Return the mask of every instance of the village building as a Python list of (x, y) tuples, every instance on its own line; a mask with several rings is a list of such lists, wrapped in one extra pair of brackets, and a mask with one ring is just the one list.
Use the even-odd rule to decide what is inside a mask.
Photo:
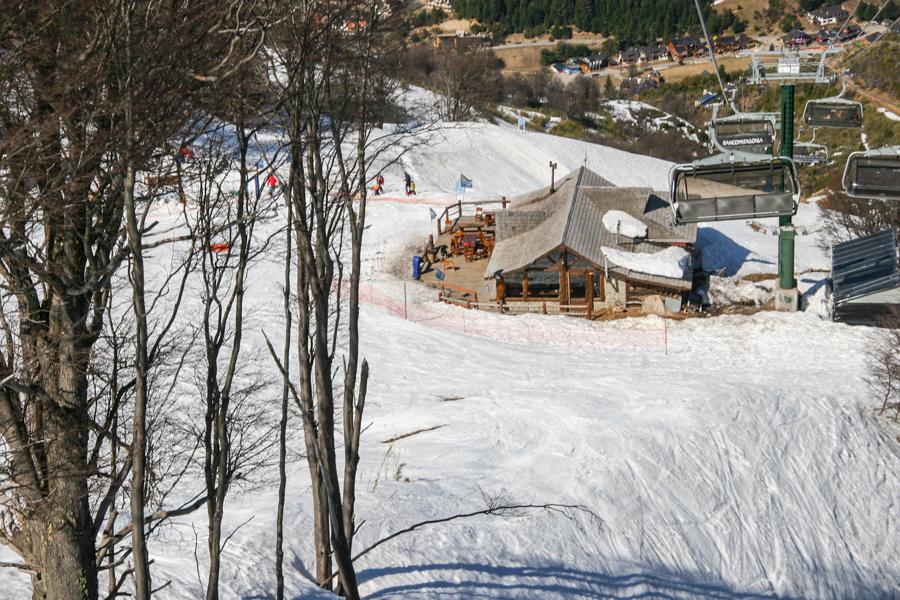
[(849, 17), (849, 13), (841, 7), (841, 4), (823, 7), (808, 13), (808, 16), (811, 21), (821, 26), (843, 23)]
[(855, 325), (877, 325), (898, 326), (891, 320), (900, 318), (900, 269), (898, 265), (898, 251), (897, 238), (893, 231), (889, 230), (834, 245), (832, 253), (832, 280), (833, 320)]
[(854, 39), (858, 38), (862, 33), (862, 29), (857, 25), (853, 24), (849, 24), (842, 29), (837, 35), (837, 40), (840, 42), (845, 42)]
[(454, 50), (465, 51), (479, 49), (487, 45), (486, 40), (483, 36), (477, 35), (470, 35), (455, 33), (445, 33), (434, 36), (433, 41), (433, 46), (440, 51), (447, 51)]
[(813, 42), (814, 37), (806, 32), (801, 30), (795, 29), (782, 36), (782, 40), (786, 48), (794, 49), (807, 47)]
[(701, 55), (706, 52), (706, 43), (695, 37), (687, 37), (683, 38), (674, 38), (669, 41), (667, 47), (669, 54), (673, 60), (677, 61), (692, 57)]
[(652, 62), (665, 59), (669, 55), (666, 46), (656, 45), (654, 46), (642, 46), (638, 48), (638, 50), (640, 57), (640, 62)]
[(583, 73), (587, 74), (601, 70), (609, 66), (609, 61), (610, 55), (601, 52), (590, 56), (579, 59), (578, 63)]
[(493, 297), (510, 313), (579, 311), (589, 317), (608, 310), (631, 310), (661, 314), (680, 311), (685, 296), (692, 288), (697, 224), (675, 225), (670, 204), (648, 188), (616, 187), (588, 169), (582, 167), (562, 179), (554, 189), (546, 188), (513, 200), (509, 209), (496, 213), (496, 238), (483, 278), (493, 289)]
[(626, 65), (636, 65), (641, 59), (640, 49), (631, 47), (620, 51), (618, 57), (619, 64)]
[(619, 91), (621, 95), (628, 97), (635, 97), (645, 92), (652, 90), (657, 89), (664, 80), (659, 72), (655, 70), (650, 73), (642, 77), (628, 77), (622, 80), (619, 86)]

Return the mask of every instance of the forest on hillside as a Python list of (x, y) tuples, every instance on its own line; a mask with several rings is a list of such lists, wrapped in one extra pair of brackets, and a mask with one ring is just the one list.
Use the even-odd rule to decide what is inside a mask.
[[(688, 33), (700, 33), (700, 26), (693, 2), (682, 0), (635, 0), (626, 2), (612, 0), (455, 0), (453, 9), (460, 17), (477, 19), (481, 23), (504, 33), (520, 32), (537, 35), (556, 27), (576, 26), (580, 30), (614, 36), (624, 40), (650, 40)], [(711, 33), (721, 33), (729, 30), (738, 33), (744, 30), (744, 23), (729, 10), (719, 13), (714, 10), (708, 0), (704, 0), (702, 6), (704, 17)]]

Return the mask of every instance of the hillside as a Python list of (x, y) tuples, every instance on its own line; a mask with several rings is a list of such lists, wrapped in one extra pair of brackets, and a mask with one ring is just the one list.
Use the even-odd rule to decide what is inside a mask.
[[(699, 32), (699, 23), (693, 3), (677, 0), (645, 0), (641, 2), (613, 2), (609, 0), (584, 0), (577, 2), (569, 2), (558, 0), (512, 0), (502, 3), (491, 0), (457, 0), (454, 4), (454, 11), (461, 16), (474, 19), (491, 28), (499, 29), (504, 33), (524, 32), (540, 35), (552, 27), (563, 27), (574, 26), (581, 30), (606, 35), (614, 35), (621, 40), (649, 40), (683, 33), (687, 31)], [(703, 7), (707, 25), (714, 34), (724, 31), (735, 25), (734, 15), (727, 11), (716, 11), (705, 1)]]
[[(429, 207), (448, 203), (460, 172), (473, 179), (472, 199), (523, 193), (547, 183), (549, 158), (560, 162), (559, 176), (583, 163), (619, 185), (666, 186), (668, 163), (575, 141), (485, 124), (449, 125), (403, 157), (403, 164), (386, 170), (386, 193), (370, 205), (364, 261), (368, 270), (362, 289), (363, 352), (372, 367), (360, 473), (360, 547), (414, 522), (482, 509), (487, 501), (581, 504), (603, 521), (577, 513), (530, 511), (449, 522), (398, 538), (358, 561), (362, 591), (367, 598), (690, 598), (893, 598), (900, 592), (900, 538), (888, 534), (900, 525), (900, 506), (896, 501), (900, 456), (894, 436), (873, 419), (862, 374), (867, 330), (823, 322), (815, 311), (665, 322), (655, 317), (598, 324), (555, 316), (508, 317), (436, 304), (433, 291), (392, 275), (430, 231)], [(275, 472), (259, 472), (259, 484), (236, 494), (226, 512), (227, 546), (222, 598), (270, 598)], [(152, 544), (155, 582), (172, 581), (154, 597), (170, 600), (203, 596), (194, 561), (205, 569), (203, 514), (197, 513), (165, 528)], [(300, 460), (290, 464), (286, 526), (287, 591), (290, 598), (331, 598), (304, 578), (313, 554), (306, 533), (312, 528), (305, 465)], [(732, 276), (775, 269), (776, 239), (737, 223), (701, 228), (700, 244), (709, 261)], [(248, 291), (248, 354), (263, 353), (263, 329), (279, 344), (277, 329), (280, 253), (274, 249), (259, 263)], [(800, 270), (828, 268), (811, 235), (797, 239)], [(800, 285), (812, 307), (823, 301), (825, 272), (803, 274)], [(7, 573), (0, 597), (12, 600), (27, 596), (27, 578)], [(181, 208), (161, 204), (150, 216), (167, 229), (178, 227)], [(155, 250), (149, 258), (157, 282), (170, 263), (167, 250)], [(402, 197), (402, 168), (419, 182), (419, 197)], [(819, 210), (804, 204), (797, 222), (814, 230)]]

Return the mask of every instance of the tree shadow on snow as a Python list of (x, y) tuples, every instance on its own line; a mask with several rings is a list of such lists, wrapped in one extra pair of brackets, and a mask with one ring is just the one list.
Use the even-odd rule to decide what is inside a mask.
[(700, 227), (697, 231), (697, 246), (700, 250), (702, 268), (709, 272), (719, 272), (724, 276), (734, 276), (746, 262), (756, 262), (766, 264), (775, 264), (770, 261), (757, 258), (748, 259), (752, 251), (737, 243), (726, 235), (711, 227)]
[[(670, 574), (635, 573), (623, 575), (596, 573), (560, 567), (511, 567), (479, 564), (451, 563), (446, 564), (416, 565), (363, 570), (359, 574), (359, 582), (367, 583), (384, 576), (445, 571), (445, 579), (437, 578), (430, 581), (403, 584), (386, 587), (365, 595), (367, 600), (408, 597), (435, 598), (443, 596), (473, 598), (540, 598), (550, 594), (571, 599), (589, 598), (593, 599), (662, 600), (706, 599), (717, 600), (793, 600), (787, 596), (779, 596), (774, 593), (750, 593), (733, 590), (723, 583), (706, 580), (701, 576)], [(458, 581), (459, 572), (470, 573), (473, 581)], [(869, 589), (866, 597), (888, 597), (890, 595), (878, 596), (876, 591)]]

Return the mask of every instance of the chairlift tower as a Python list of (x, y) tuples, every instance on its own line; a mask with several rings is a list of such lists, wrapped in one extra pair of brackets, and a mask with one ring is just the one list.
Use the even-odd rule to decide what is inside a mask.
[(778, 83), (791, 83), (802, 82), (820, 84), (831, 84), (834, 78), (826, 74), (826, 60), (827, 56), (838, 53), (839, 49), (830, 48), (820, 52), (799, 51), (790, 53), (780, 52), (756, 51), (750, 54), (751, 58), (749, 83), (753, 85), (764, 85), (769, 82)]
[[(796, 312), (799, 308), (799, 293), (795, 276), (795, 246), (796, 230), (792, 222), (792, 216), (779, 216), (778, 288), (776, 292), (775, 307), (777, 311)], [(781, 84), (781, 128), (780, 155), (793, 160), (795, 84)]]

